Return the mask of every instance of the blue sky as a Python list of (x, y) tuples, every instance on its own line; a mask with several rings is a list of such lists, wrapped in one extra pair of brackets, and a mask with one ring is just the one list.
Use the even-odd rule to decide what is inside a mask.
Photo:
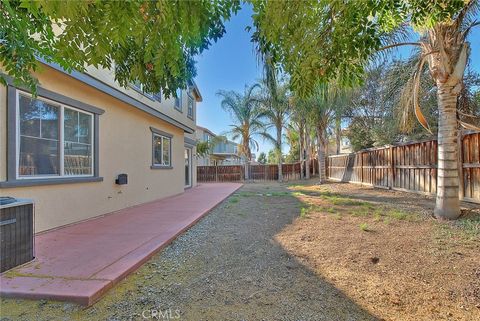
[[(252, 11), (249, 6), (244, 6), (239, 13), (226, 23), (226, 33), (217, 43), (213, 44), (210, 48), (197, 58), (197, 73), (196, 82), (203, 96), (203, 101), (197, 110), (197, 124), (208, 128), (214, 132), (220, 134), (229, 130), (229, 126), (232, 122), (229, 114), (223, 111), (220, 105), (221, 99), (216, 96), (217, 91), (222, 89), (243, 92), (246, 84), (251, 85), (261, 78), (262, 70), (258, 64), (253, 45), (250, 40), (250, 34), (245, 30), (246, 26), (251, 25), (251, 17)], [(480, 73), (480, 27), (477, 27), (472, 33), (469, 38), (472, 47), (471, 58), (471, 67)], [(261, 151), (268, 152), (273, 146), (259, 138), (260, 148), (256, 155)], [(405, 48), (396, 54), (408, 57), (409, 49)], [(284, 153), (289, 147), (284, 146)]]
[[(253, 45), (250, 41), (251, 34), (245, 31), (245, 27), (251, 24), (251, 16), (252, 12), (250, 7), (244, 7), (241, 11), (228, 22), (226, 24), (226, 33), (217, 43), (213, 44), (210, 48), (197, 58), (197, 76), (195, 80), (202, 94), (203, 101), (197, 110), (197, 124), (211, 130), (215, 133), (220, 134), (229, 130), (229, 126), (232, 122), (229, 114), (224, 111), (220, 105), (221, 99), (215, 95), (220, 89), (238, 91), (243, 93), (246, 84), (251, 85), (261, 78), (262, 70), (258, 64)], [(258, 139), (260, 146), (260, 150), (266, 152), (273, 147), (270, 143)]]

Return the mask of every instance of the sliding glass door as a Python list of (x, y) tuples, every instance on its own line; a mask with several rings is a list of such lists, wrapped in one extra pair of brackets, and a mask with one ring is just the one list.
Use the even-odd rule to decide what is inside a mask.
[(192, 186), (192, 149), (190, 148), (185, 148), (185, 187), (187, 188)]

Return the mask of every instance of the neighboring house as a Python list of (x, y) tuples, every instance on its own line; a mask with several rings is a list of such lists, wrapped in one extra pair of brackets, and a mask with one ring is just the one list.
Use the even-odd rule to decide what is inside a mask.
[[(133, 84), (128, 88), (124, 88), (115, 83), (113, 71), (88, 68), (86, 73), (75, 72), (67, 73), (57, 65), (43, 62), (42, 71), (35, 74), (39, 81), (38, 97), (34, 98), (25, 88), (15, 86), (10, 79), (7, 86), (0, 85), (0, 195), (33, 199), (35, 203), (35, 228), (38, 232), (77, 222), (139, 204), (181, 193), (187, 188), (196, 185), (195, 152), (196, 104), (203, 99), (195, 83), (190, 83), (187, 90), (178, 91), (180, 97), (167, 99), (160, 93), (155, 94), (143, 93), (141, 86)], [(127, 182), (116, 181), (120, 174), (127, 174)]]
[[(340, 140), (340, 154), (345, 154), (352, 153), (353, 151), (350, 141), (345, 135), (346, 135), (346, 130), (342, 130), (342, 135), (343, 135)], [(335, 136), (328, 141), (328, 151), (329, 155), (334, 155), (337, 153), (336, 146), (337, 148)]]
[(345, 154), (354, 152), (353, 151), (350, 141), (347, 137), (342, 137), (341, 140), (340, 149), (340, 153)]
[[(225, 141), (220, 141), (215, 144), (210, 154), (202, 157), (198, 156), (197, 161), (199, 166), (218, 165), (238, 165), (246, 163), (243, 158), (239, 156), (238, 151), (238, 144), (231, 141), (227, 140)], [(205, 142), (209, 142), (217, 135), (212, 132), (208, 129), (197, 125), (196, 133), (196, 137), (198, 141)]]

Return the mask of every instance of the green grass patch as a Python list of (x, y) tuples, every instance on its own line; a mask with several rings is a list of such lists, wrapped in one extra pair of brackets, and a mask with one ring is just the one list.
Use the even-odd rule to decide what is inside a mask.
[(278, 197), (285, 196), (289, 196), (293, 195), (289, 192), (286, 192), (282, 191), (280, 192), (273, 192), (265, 194), (263, 195), (268, 196)]
[(325, 211), (329, 213), (335, 213), (337, 212), (336, 208), (332, 207), (330, 207), (325, 210)]
[(234, 194), (234, 196), (245, 197), (259, 197), (257, 196), (264, 197), (274, 197), (291, 196), (292, 194), (291, 192), (279, 191), (275, 191), (263, 193), (258, 193), (248, 192), (242, 191), (244, 192), (239, 192)]
[(308, 218), (308, 214), (309, 212), (308, 208), (302, 207), (300, 213), (300, 217), (303, 218)]
[(403, 211), (399, 210), (391, 210), (393, 211), (388, 211), (387, 214), (390, 217), (399, 220), (405, 220), (409, 219), (411, 215)]
[(371, 230), (368, 224), (366, 223), (361, 223), (359, 226), (360, 230), (364, 231), (366, 232), (371, 231)]
[(342, 197), (334, 196), (327, 196), (326, 199), (334, 205), (345, 206), (365, 206), (370, 205), (370, 203), (356, 200), (351, 199)]
[(477, 215), (473, 216), (469, 216), (460, 218), (455, 221), (447, 222), (438, 221), (439, 233), (438, 239), (453, 238), (458, 237), (466, 241), (470, 241), (474, 240), (479, 241), (480, 239), (480, 216)]
[(335, 219), (340, 220), (342, 219), (342, 215), (339, 213), (335, 213), (333, 216)]
[(235, 196), (233, 196), (229, 198), (229, 203), (234, 204), (239, 202), (239, 198)]
[(455, 223), (456, 227), (460, 229), (468, 239), (480, 239), (480, 216), (476, 215), (478, 216), (467, 217), (458, 219)]
[(301, 217), (305, 218), (309, 216), (309, 214), (321, 212), (324, 212), (325, 210), (323, 207), (314, 205), (309, 205), (311, 206), (303, 207), (300, 210), (300, 217)]

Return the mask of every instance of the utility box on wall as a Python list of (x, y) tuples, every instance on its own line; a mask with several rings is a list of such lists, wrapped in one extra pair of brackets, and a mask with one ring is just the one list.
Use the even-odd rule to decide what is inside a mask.
[(26, 199), (18, 199), (7, 197), (0, 197), (0, 272), (3, 272), (34, 259), (34, 205), (32, 200)]
[(126, 174), (119, 174), (116, 179), (115, 182), (118, 185), (126, 185), (128, 182), (128, 175)]

